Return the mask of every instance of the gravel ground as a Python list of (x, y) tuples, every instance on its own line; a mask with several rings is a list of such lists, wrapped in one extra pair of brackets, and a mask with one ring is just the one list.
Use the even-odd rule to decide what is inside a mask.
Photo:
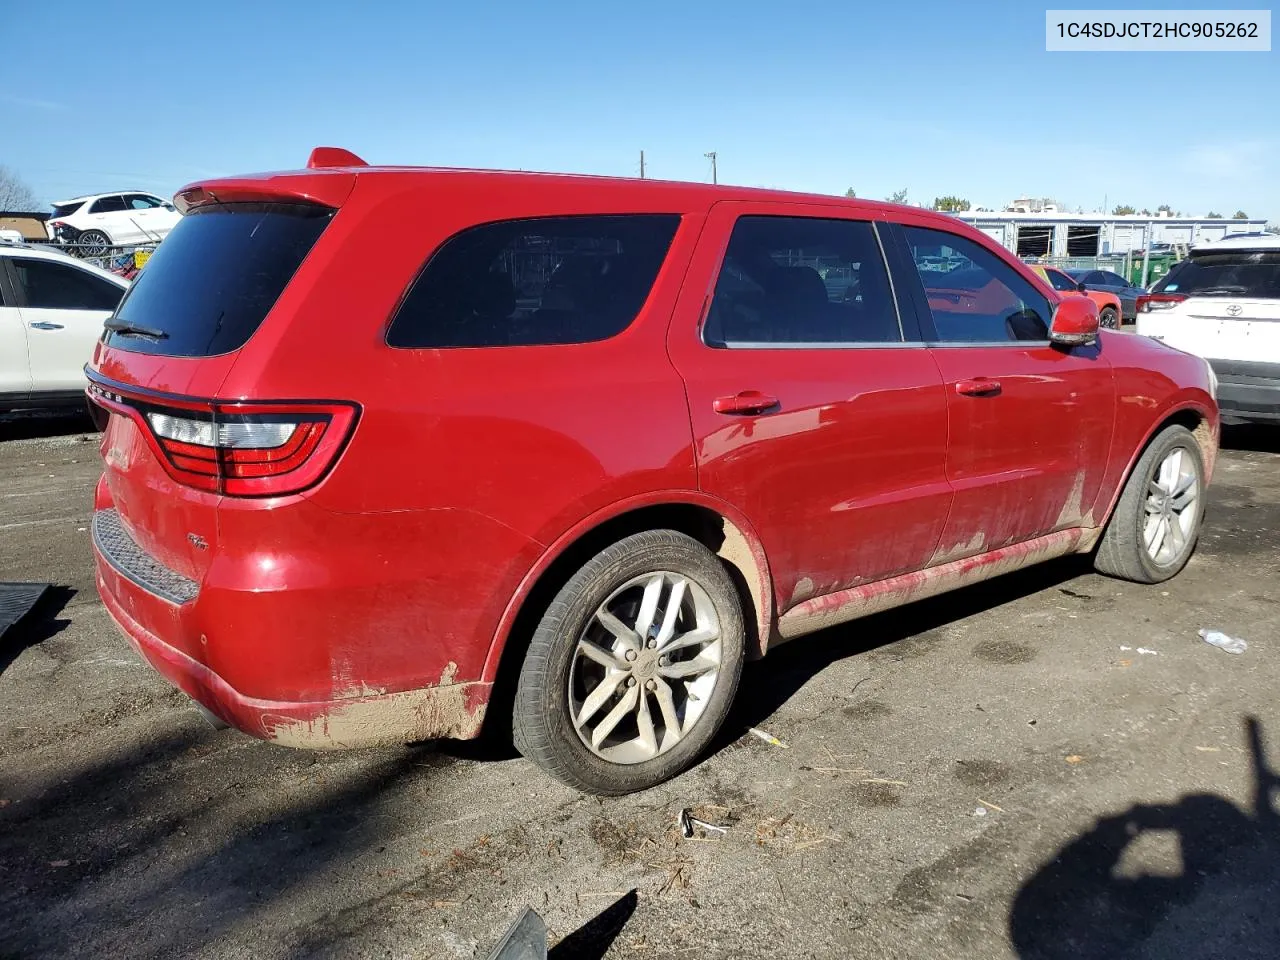
[[(1280, 702), (1280, 430), (1228, 432), (1201, 547), (1185, 572), (1169, 584), (1146, 588), (1099, 577), (1077, 560), (1062, 561), (795, 642), (746, 672), (738, 709), (717, 750), (686, 776), (642, 795), (608, 801), (584, 797), (545, 779), (528, 763), (492, 745), (452, 744), (321, 754), (298, 752), (212, 729), (118, 637), (94, 592), (87, 531), (97, 443), (79, 420), (0, 420), (0, 580), (49, 580), (57, 585), (34, 623), (0, 644), (0, 957), (482, 957), (524, 905), (538, 909), (550, 927), (554, 957), (1153, 958), (1280, 957), (1280, 796)], [(722, 837), (681, 838), (675, 823), (682, 807), (730, 828)], [(1235, 657), (1199, 641), (1201, 626), (1247, 638), (1250, 649)], [(763, 728), (787, 745), (772, 746), (747, 731)]]

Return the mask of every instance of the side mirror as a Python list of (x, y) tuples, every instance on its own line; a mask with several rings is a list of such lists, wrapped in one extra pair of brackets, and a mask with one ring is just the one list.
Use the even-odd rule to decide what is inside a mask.
[(1066, 297), (1058, 305), (1053, 314), (1049, 336), (1052, 343), (1072, 346), (1092, 343), (1097, 339), (1099, 327), (1098, 308), (1092, 300), (1084, 297)]
[(1087, 287), (1084, 281), (1078, 281), (1076, 287), (1077, 291), (1083, 293), (1087, 291)]

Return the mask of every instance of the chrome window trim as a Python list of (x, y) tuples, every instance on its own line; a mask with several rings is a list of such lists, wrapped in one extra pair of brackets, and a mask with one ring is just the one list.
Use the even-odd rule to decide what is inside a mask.
[(1053, 346), (1054, 340), (1001, 340), (999, 341), (982, 341), (978, 342), (960, 341), (929, 341), (924, 344), (930, 348), (971, 348), (980, 347), (984, 348), (999, 347)]
[(800, 342), (789, 341), (776, 343), (770, 342), (736, 342), (714, 347), (708, 344), (703, 344), (712, 349), (735, 350), (814, 350), (887, 349), (924, 348), (929, 345), (920, 341), (909, 342), (903, 341), (892, 341), (878, 342), (874, 341)]

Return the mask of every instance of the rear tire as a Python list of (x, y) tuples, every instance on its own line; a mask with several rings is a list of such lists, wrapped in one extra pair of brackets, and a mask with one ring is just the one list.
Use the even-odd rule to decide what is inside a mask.
[(1182, 570), (1194, 552), (1203, 516), (1205, 486), (1203, 462), (1199, 446), (1191, 432), (1179, 425), (1169, 425), (1155, 437), (1137, 461), (1104, 532), (1093, 563), (1100, 573), (1149, 585), (1167, 580)]
[(1114, 308), (1108, 306), (1103, 308), (1099, 316), (1099, 326), (1106, 329), (1115, 329), (1119, 326), (1117, 313)]
[(107, 254), (111, 245), (111, 239), (104, 231), (94, 229), (82, 232), (77, 239), (77, 251), (80, 256), (86, 258), (102, 257)]
[(744, 657), (745, 637), (738, 593), (722, 563), (704, 545), (671, 529), (637, 533), (606, 548), (583, 566), (556, 595), (536, 629), (520, 673), (513, 710), (513, 738), (517, 749), (551, 776), (579, 790), (600, 795), (621, 795), (652, 787), (685, 770), (703, 753), (725, 720), (737, 688)]

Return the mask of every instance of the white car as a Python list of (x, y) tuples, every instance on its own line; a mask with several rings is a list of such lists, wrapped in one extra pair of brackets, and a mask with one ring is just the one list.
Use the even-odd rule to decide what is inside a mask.
[(1208, 359), (1218, 379), (1217, 396), (1223, 420), (1280, 423), (1280, 235), (1230, 237), (1196, 247), (1137, 302), (1137, 332)]
[(81, 197), (55, 203), (46, 227), (50, 240), (79, 243), (84, 254), (92, 256), (106, 253), (106, 247), (159, 241), (172, 230), (181, 217), (171, 202), (149, 193), (125, 192)]
[(104, 325), (129, 287), (129, 281), (56, 251), (29, 246), (0, 244), (0, 412), (85, 403), (85, 370)]

